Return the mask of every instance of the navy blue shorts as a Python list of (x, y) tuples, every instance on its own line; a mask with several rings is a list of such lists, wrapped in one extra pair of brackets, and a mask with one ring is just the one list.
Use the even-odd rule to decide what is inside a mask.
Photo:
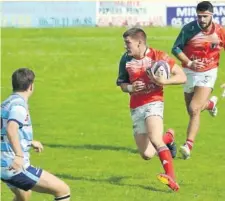
[(13, 176), (9, 179), (5, 180), (6, 179), (0, 179), (4, 182), (10, 187), (12, 188), (13, 187), (21, 189), (27, 191), (33, 188), (34, 186), (38, 181), (41, 175), (43, 170), (42, 169), (31, 166), (29, 166), (29, 167), (25, 169), (21, 172), (20, 173)]

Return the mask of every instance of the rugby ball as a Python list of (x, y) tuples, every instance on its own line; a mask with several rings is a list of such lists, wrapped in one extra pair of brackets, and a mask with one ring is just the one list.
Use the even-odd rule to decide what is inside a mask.
[(147, 74), (151, 74), (149, 73), (156, 75), (154, 76), (159, 76), (163, 75), (165, 79), (169, 79), (170, 75), (170, 67), (168, 63), (162, 60), (158, 60), (160, 61), (156, 61), (151, 67), (147, 69)]

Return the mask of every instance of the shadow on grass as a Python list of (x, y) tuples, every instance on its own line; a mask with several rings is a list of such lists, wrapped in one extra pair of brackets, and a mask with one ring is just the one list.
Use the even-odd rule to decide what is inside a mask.
[(80, 177), (76, 177), (71, 175), (65, 174), (56, 174), (59, 178), (72, 180), (77, 181), (85, 181), (92, 182), (103, 183), (107, 183), (112, 185), (121, 186), (130, 187), (139, 188), (150, 191), (160, 192), (167, 193), (171, 193), (171, 191), (167, 190), (163, 190), (155, 188), (150, 186), (146, 186), (139, 184), (128, 184), (122, 183), (123, 178), (124, 179), (131, 178), (127, 176), (113, 176), (108, 178), (102, 179), (98, 178)]
[(43, 145), (51, 148), (65, 148), (69, 149), (86, 150), (97, 150), (95, 151), (102, 150), (119, 151), (120, 151), (128, 152), (134, 154), (138, 153), (136, 149), (129, 148), (125, 147), (116, 146), (106, 145), (91, 144), (77, 145), (73, 145), (57, 144), (51, 144), (47, 143)]

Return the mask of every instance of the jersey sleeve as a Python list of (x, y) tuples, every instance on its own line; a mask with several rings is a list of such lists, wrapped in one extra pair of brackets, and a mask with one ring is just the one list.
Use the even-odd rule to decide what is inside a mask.
[(174, 56), (176, 56), (183, 51), (184, 48), (188, 41), (192, 38), (197, 34), (201, 32), (201, 30), (196, 20), (184, 25), (179, 34), (172, 48), (172, 52)]
[(126, 56), (127, 58), (126, 54), (124, 54), (121, 59), (119, 65), (119, 70), (118, 77), (116, 82), (117, 86), (119, 86), (123, 83), (130, 83), (129, 76), (129, 75), (126, 69)]
[(179, 34), (172, 48), (172, 52), (174, 56), (175, 54), (175, 56), (182, 52), (184, 48), (186, 42), (185, 35), (185, 31), (183, 27)]
[(24, 107), (20, 105), (15, 105), (17, 106), (12, 106), (11, 110), (9, 112), (8, 123), (9, 121), (13, 121), (17, 122), (20, 127), (22, 127), (25, 123), (26, 118), (27, 116), (27, 112), (25, 108), (26, 107)]

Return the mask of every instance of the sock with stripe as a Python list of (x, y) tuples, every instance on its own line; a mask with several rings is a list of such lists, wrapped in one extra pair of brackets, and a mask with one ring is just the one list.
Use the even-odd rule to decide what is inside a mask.
[(165, 171), (165, 175), (166, 174), (173, 178), (174, 179), (175, 177), (173, 165), (173, 160), (171, 154), (169, 150), (166, 146), (165, 146), (158, 148), (158, 155)]
[(187, 145), (190, 150), (192, 150), (194, 143), (195, 142), (189, 139), (187, 139), (185, 145)]
[(168, 131), (163, 135), (163, 142), (166, 144), (170, 144), (174, 141), (174, 137), (172, 133)]
[(212, 110), (214, 106), (214, 102), (210, 100), (209, 100), (207, 105), (206, 110)]

